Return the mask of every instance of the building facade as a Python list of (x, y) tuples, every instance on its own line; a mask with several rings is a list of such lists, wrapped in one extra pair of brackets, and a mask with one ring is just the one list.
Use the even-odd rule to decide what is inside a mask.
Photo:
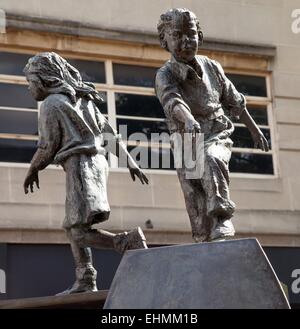
[[(38, 104), (32, 99), (22, 70), (29, 57), (40, 51), (56, 51), (81, 71), (84, 80), (93, 82), (104, 97), (103, 112), (114, 127), (127, 126), (128, 137), (123, 135), (130, 151), (138, 144), (130, 135), (142, 131), (148, 137), (139, 143), (149, 155), (149, 164), (154, 157), (160, 159), (171, 150), (168, 144), (159, 145), (150, 140), (150, 133), (167, 131), (164, 116), (154, 92), (154, 77), (157, 69), (169, 58), (169, 54), (159, 47), (156, 26), (160, 14), (174, 6), (187, 7), (198, 16), (204, 35), (204, 43), (198, 52), (219, 61), (239, 91), (246, 95), (249, 110), (271, 144), (268, 154), (255, 149), (246, 128), (235, 121), (234, 144), (231, 162), (231, 197), (238, 206), (233, 220), (239, 237), (256, 237), (264, 247), (284, 283), (288, 285), (293, 304), (300, 300), (295, 282), (298, 278), (297, 265), (300, 269), (300, 178), (297, 171), (300, 160), (300, 64), (297, 60), (300, 54), (300, 22), (298, 26), (297, 0), (237, 0), (141, 1), (133, 0), (93, 1), (86, 3), (75, 0), (49, 2), (33, 0), (22, 2), (11, 0), (0, 0), (0, 7), (6, 14), (5, 29), (0, 35), (0, 238), (8, 255), (10, 248), (18, 248), (22, 259), (22, 247), (46, 245), (55, 248), (66, 244), (67, 240), (61, 226), (64, 215), (65, 184), (63, 169), (51, 165), (40, 174), (41, 189), (30, 195), (23, 194), (22, 184), (38, 139)], [(110, 156), (109, 200), (112, 209), (111, 218), (100, 227), (113, 231), (120, 231), (141, 225), (151, 246), (192, 242), (189, 222), (175, 169), (162, 167), (161, 163), (145, 171), (149, 179), (149, 187), (132, 181), (126, 168), (119, 168), (116, 157)]]

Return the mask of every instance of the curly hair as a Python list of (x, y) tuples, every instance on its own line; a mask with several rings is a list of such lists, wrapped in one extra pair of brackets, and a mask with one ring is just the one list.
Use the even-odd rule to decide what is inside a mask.
[(176, 19), (188, 19), (195, 22), (196, 24), (199, 40), (199, 44), (201, 45), (203, 41), (203, 35), (202, 30), (201, 30), (199, 21), (194, 13), (189, 10), (185, 8), (174, 8), (169, 10), (165, 13), (161, 15), (159, 21), (157, 25), (158, 35), (159, 33), (159, 39), (161, 47), (169, 51), (167, 44), (165, 40), (165, 33), (167, 29), (172, 27), (173, 23)]
[(102, 103), (103, 101), (99, 94), (92, 83), (84, 82), (78, 70), (71, 65), (63, 58), (59, 55), (53, 52), (43, 52), (31, 57), (23, 70), (26, 76), (31, 75), (37, 75), (40, 86), (50, 94), (61, 93), (69, 96), (72, 102), (75, 103), (78, 97), (86, 97), (91, 99), (98, 105)]

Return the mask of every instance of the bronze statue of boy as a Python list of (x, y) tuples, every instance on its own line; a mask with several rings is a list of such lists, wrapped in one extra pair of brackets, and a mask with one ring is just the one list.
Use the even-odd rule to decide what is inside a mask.
[(219, 63), (205, 56), (197, 55), (198, 45), (202, 43), (203, 37), (199, 22), (194, 13), (184, 8), (172, 9), (161, 15), (158, 25), (158, 31), (161, 46), (171, 53), (171, 59), (157, 72), (156, 81), (156, 94), (163, 107), (171, 133), (204, 133), (204, 173), (200, 179), (187, 179), (185, 175), (185, 168), (176, 168), (184, 195), (187, 210), (191, 224), (193, 237), (196, 242), (209, 241), (233, 237), (235, 233), (231, 220), (235, 209), (235, 205), (229, 196), (229, 177), (228, 164), (230, 159), (232, 142), (230, 136), (234, 130), (233, 124), (229, 118), (231, 116), (238, 118), (249, 129), (255, 145), (265, 151), (269, 151), (268, 142), (247, 111), (245, 97), (237, 91), (225, 74)]
[[(134, 181), (136, 175), (143, 184), (149, 181), (128, 153), (125, 144), (120, 140), (119, 136), (99, 110), (102, 100), (92, 84), (83, 82), (80, 73), (65, 60), (54, 52), (48, 53), (42, 53), (30, 58), (24, 70), (29, 86), (30, 92), (37, 101), (42, 101), (39, 119), (39, 139), (38, 148), (32, 159), (30, 168), (24, 183), (24, 190), (27, 195), (29, 187), (32, 193), (34, 182), (39, 189), (38, 173), (52, 163), (60, 164), (66, 173), (66, 212), (63, 226), (70, 241), (76, 267), (76, 280), (72, 287), (60, 294), (65, 294), (92, 291), (96, 291), (96, 271), (93, 266), (90, 247), (101, 248), (113, 248), (122, 253), (128, 249), (147, 248), (144, 235), (141, 229), (137, 228), (129, 232), (115, 234), (102, 230), (92, 229), (92, 225), (109, 219), (110, 209), (107, 198), (108, 163), (105, 156), (107, 151), (103, 145), (107, 143), (109, 151), (127, 158), (131, 176)], [(117, 144), (115, 148), (113, 143)]]

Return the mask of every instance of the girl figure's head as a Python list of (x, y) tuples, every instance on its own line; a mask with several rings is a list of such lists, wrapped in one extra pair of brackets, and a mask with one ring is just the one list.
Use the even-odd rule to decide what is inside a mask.
[(158, 30), (160, 43), (163, 48), (172, 53), (176, 60), (187, 63), (193, 59), (197, 53), (199, 44), (202, 44), (203, 38), (203, 34), (200, 28), (199, 22), (194, 13), (184, 8), (169, 9), (165, 14), (161, 15), (157, 26)]
[(43, 52), (45, 53), (40, 53), (30, 59), (24, 69), (24, 73), (29, 84), (29, 89), (33, 97), (38, 101), (44, 100), (48, 95), (61, 93), (67, 95), (71, 99), (72, 103), (76, 102), (77, 98), (85, 96), (97, 102), (102, 102), (101, 98), (91, 83), (84, 83), (78, 70), (69, 64), (67, 61), (57, 54), (53, 52)]

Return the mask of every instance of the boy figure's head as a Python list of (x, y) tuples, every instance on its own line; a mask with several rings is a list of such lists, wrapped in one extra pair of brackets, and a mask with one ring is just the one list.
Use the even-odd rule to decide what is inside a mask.
[(203, 35), (197, 18), (194, 13), (184, 8), (169, 9), (165, 14), (161, 15), (157, 26), (161, 45), (165, 49), (172, 53), (176, 60), (187, 63), (193, 60), (198, 50), (198, 45), (202, 43), (203, 39)]

